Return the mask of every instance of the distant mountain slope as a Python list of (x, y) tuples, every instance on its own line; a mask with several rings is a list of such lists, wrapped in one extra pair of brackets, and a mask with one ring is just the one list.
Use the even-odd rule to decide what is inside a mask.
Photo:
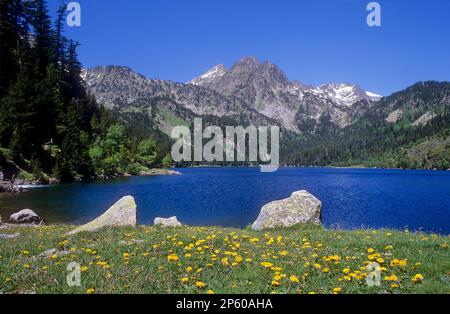
[(355, 123), (341, 130), (325, 130), (322, 134), (298, 141), (293, 141), (291, 146), (284, 152), (284, 157), (289, 163), (315, 165), (340, 165), (345, 166), (360, 165), (381, 167), (422, 168), (436, 168), (445, 169), (449, 168), (446, 155), (450, 148), (448, 140), (450, 133), (450, 82), (431, 82), (418, 83), (404, 90), (382, 99), (364, 113), (360, 117)]

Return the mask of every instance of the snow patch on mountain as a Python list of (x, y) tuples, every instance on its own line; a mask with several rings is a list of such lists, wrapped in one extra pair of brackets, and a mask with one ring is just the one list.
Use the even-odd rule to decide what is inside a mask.
[(214, 67), (198, 77), (192, 80), (187, 83), (192, 85), (201, 86), (218, 78), (223, 76), (228, 72), (224, 65), (222, 64), (221, 64)]
[(376, 101), (380, 100), (380, 99), (384, 97), (380, 95), (378, 95), (378, 94), (367, 91), (365, 92), (366, 94), (371, 100)]

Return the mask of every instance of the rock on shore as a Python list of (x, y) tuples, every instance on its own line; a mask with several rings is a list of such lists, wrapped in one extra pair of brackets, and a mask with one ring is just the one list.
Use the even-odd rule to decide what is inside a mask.
[(42, 223), (42, 220), (40, 216), (36, 214), (33, 210), (29, 209), (24, 209), (20, 211), (11, 215), (9, 219), (11, 223), (18, 224), (28, 224), (37, 225)]
[(171, 175), (181, 175), (181, 173), (177, 171), (173, 170), (165, 169), (152, 169), (148, 171), (142, 171), (138, 174), (141, 176), (150, 176)]
[(17, 193), (26, 191), (24, 189), (19, 187), (13, 183), (9, 181), (0, 180), (0, 194), (1, 192), (12, 193)]
[(82, 232), (89, 232), (96, 231), (104, 227), (131, 226), (136, 226), (136, 209), (137, 207), (134, 198), (131, 196), (125, 196), (105, 212), (105, 213), (94, 220), (84, 225), (79, 227), (68, 233), (68, 235), (73, 235)]
[(159, 217), (154, 220), (154, 225), (164, 227), (162, 228), (175, 227), (181, 227), (182, 225), (178, 220), (176, 216), (168, 218), (159, 218)]
[(321, 201), (305, 190), (294, 192), (289, 198), (282, 200), (272, 202), (263, 206), (257, 220), (252, 224), (252, 229), (259, 230), (283, 227), (289, 227), (300, 224), (321, 224), (322, 214), (322, 205)]

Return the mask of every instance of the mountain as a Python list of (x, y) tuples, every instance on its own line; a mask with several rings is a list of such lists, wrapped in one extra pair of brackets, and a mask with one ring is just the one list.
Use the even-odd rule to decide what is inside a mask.
[(365, 92), (358, 86), (353, 84), (343, 83), (327, 83), (315, 88), (310, 89), (313, 93), (320, 94), (328, 98), (332, 101), (342, 106), (347, 107), (351, 106), (357, 102), (363, 100), (376, 101), (381, 100), (382, 96), (369, 92)]
[(325, 125), (331, 124), (338, 129), (349, 125), (365, 110), (382, 96), (368, 94), (356, 85), (348, 84), (327, 84), (317, 87), (312, 87), (296, 81), (290, 81), (276, 65), (267, 61), (260, 63), (255, 57), (245, 57), (235, 63), (230, 70), (223, 65), (217, 65), (205, 73), (185, 84), (161, 80), (148, 79), (126, 67), (108, 66), (85, 70), (82, 76), (86, 83), (87, 89), (96, 96), (98, 101), (108, 108), (118, 107), (123, 110), (138, 103), (141, 108), (143, 103), (149, 104), (157, 102), (159, 106), (152, 106), (153, 111), (162, 111), (157, 113), (161, 128), (165, 133), (169, 133), (172, 125), (169, 120), (177, 121), (180, 117), (185, 122), (187, 117), (194, 115), (206, 115), (221, 119), (243, 121), (243, 124), (252, 124), (259, 125), (263, 123), (280, 125), (283, 129), (296, 133), (314, 133)]
[(213, 90), (198, 86), (167, 81), (149, 79), (126, 67), (112, 66), (106, 66), (85, 70), (83, 75), (87, 90), (96, 97), (98, 102), (108, 108), (117, 110), (124, 113), (137, 112), (146, 113), (157, 125), (161, 131), (169, 135), (173, 127), (179, 125), (190, 125), (194, 117), (202, 116), (207, 120), (211, 120), (222, 126), (227, 121), (239, 121), (246, 126), (251, 124), (258, 125), (272, 125), (276, 122), (253, 109), (240, 99), (231, 95), (225, 96)]
[(198, 86), (205, 86), (209, 83), (222, 76), (226, 74), (227, 70), (223, 64), (221, 64), (214, 67), (206, 72), (200, 76), (188, 82), (187, 84), (190, 84)]
[(282, 161), (287, 164), (324, 166), (329, 165), (351, 166), (356, 165), (390, 167), (446, 168), (448, 144), (447, 132), (450, 128), (449, 82), (422, 82), (386, 97), (365, 91), (356, 85), (347, 83), (329, 83), (316, 87), (289, 80), (277, 66), (267, 61), (261, 63), (256, 58), (247, 57), (238, 61), (229, 70), (223, 65), (219, 65), (187, 83), (149, 79), (126, 67), (108, 66), (85, 70), (83, 77), (88, 91), (96, 96), (98, 102), (116, 111), (128, 123), (156, 129), (168, 135), (175, 125), (191, 125), (194, 117), (202, 117), (205, 124), (222, 126), (231, 125), (279, 125), (282, 129)]
[[(356, 114), (351, 108), (353, 104), (365, 100), (370, 107), (370, 102), (379, 100), (381, 96), (371, 93), (365, 93), (358, 85), (329, 83), (318, 87), (312, 87), (296, 81), (290, 81), (283, 72), (275, 65), (268, 61), (261, 63), (254, 57), (246, 57), (236, 62), (229, 71), (222, 65), (216, 66), (187, 83), (192, 85), (204, 87), (228, 96), (232, 95), (241, 99), (250, 106), (267, 117), (275, 119), (287, 129), (296, 132), (306, 129), (301, 124), (307, 120), (314, 120), (316, 125), (324, 115), (329, 115), (331, 121), (339, 127), (344, 127), (350, 124)], [(298, 116), (299, 112), (308, 112), (307, 116)]]
[(374, 167), (436, 169), (450, 169), (450, 82), (420, 82), (402, 91), (393, 94), (380, 100), (367, 110), (352, 124), (340, 130), (329, 129), (320, 134), (298, 141), (291, 141), (282, 155), (288, 163), (324, 166), (328, 165), (351, 166), (359, 165)]

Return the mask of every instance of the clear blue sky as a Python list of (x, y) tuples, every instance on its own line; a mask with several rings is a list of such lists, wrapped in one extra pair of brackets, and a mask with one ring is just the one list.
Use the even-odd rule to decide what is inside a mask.
[[(91, 67), (98, 65), (125, 65), (149, 77), (185, 82), (220, 63), (230, 66), (241, 57), (251, 55), (261, 60), (269, 60), (278, 65), (290, 78), (309, 84), (317, 85), (327, 82), (349, 82), (359, 84), (364, 89), (386, 95), (422, 80), (450, 80), (450, 0), (378, 0), (382, 8), (382, 27), (369, 29), (366, 22), (368, 0), (189, 0), (78, 0), (82, 8), (82, 27), (66, 29), (66, 34), (81, 43), (79, 50), (80, 59), (84, 66)], [(55, 11), (60, 0), (48, 0), (50, 10)]]

